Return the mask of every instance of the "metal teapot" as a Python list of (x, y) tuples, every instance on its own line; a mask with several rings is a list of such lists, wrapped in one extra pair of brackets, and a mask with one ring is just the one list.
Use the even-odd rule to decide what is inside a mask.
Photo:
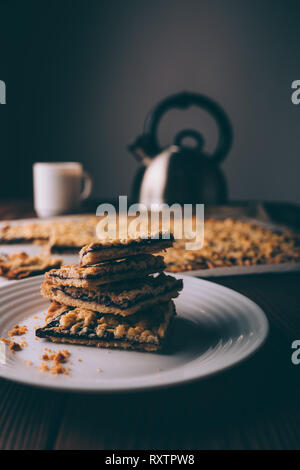
[[(149, 207), (153, 203), (157, 204), (190, 203), (223, 204), (227, 199), (227, 187), (225, 177), (219, 166), (229, 152), (232, 143), (233, 135), (231, 124), (225, 112), (216, 102), (201, 94), (188, 92), (182, 92), (168, 97), (162, 101), (147, 115), (144, 126), (144, 133), (136, 138), (134, 142), (128, 146), (128, 150), (143, 164), (138, 171), (133, 184), (133, 201), (142, 203)], [(204, 140), (201, 134), (195, 130), (188, 129), (180, 131), (175, 137), (173, 145), (163, 150), (160, 146), (157, 137), (158, 126), (163, 115), (171, 109), (176, 108), (184, 110), (191, 106), (197, 106), (204, 109), (214, 117), (218, 127), (218, 143), (212, 156), (203, 152)], [(196, 146), (184, 146), (184, 141), (187, 137), (195, 140)]]

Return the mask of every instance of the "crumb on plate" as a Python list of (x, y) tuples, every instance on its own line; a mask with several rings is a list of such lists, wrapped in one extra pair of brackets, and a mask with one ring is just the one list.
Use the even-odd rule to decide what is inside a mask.
[(69, 367), (65, 367), (60, 363), (54, 363), (50, 370), (51, 374), (55, 375), (62, 374), (66, 375), (70, 375), (69, 372)]
[[(69, 370), (70, 372), (70, 367), (64, 367), (62, 364), (66, 362), (70, 356), (70, 352), (66, 349), (65, 350), (53, 351), (47, 348), (46, 348), (44, 353), (41, 358), (43, 362), (41, 363), (40, 370), (45, 372), (49, 372), (54, 375), (62, 374), (66, 375), (70, 375)], [(50, 368), (46, 362), (53, 361), (53, 363)]]
[(12, 329), (13, 330), (8, 331), (8, 335), (11, 336), (20, 336), (26, 334), (28, 330), (26, 326), (25, 325), (21, 326), (17, 324), (15, 324)]
[(9, 338), (7, 338), (1, 337), (0, 340), (1, 341), (7, 346), (9, 347), (10, 351), (14, 353), (14, 352), (21, 351), (24, 345), (23, 343), (20, 344), (13, 341)]

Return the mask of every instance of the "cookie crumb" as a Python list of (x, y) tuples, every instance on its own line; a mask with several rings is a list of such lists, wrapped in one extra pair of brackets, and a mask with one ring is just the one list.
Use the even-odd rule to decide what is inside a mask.
[(68, 367), (64, 367), (61, 363), (54, 363), (50, 370), (51, 374), (55, 375), (62, 374), (66, 375), (70, 375), (69, 373), (69, 369)]
[(42, 362), (39, 368), (40, 370), (44, 372), (48, 372), (49, 370), (49, 366), (44, 362)]
[(9, 349), (13, 352), (21, 351), (22, 350), (22, 346), (19, 343), (13, 342), (9, 345)]
[(54, 357), (54, 362), (58, 363), (62, 363), (66, 362), (70, 355), (69, 351), (67, 350), (61, 350), (63, 351), (58, 351), (56, 355)]
[(0, 341), (2, 341), (5, 345), (9, 346), (10, 345), (12, 341), (8, 338), (2, 337), (0, 337)]
[(21, 326), (20, 326), (17, 324), (13, 326), (12, 330), (8, 331), (8, 335), (11, 336), (20, 336), (26, 334), (28, 330), (26, 326), (25, 325)]
[(8, 338), (0, 337), (0, 341), (2, 341), (5, 345), (9, 347), (10, 351), (14, 353), (15, 352), (22, 350), (23, 344), (20, 344), (15, 342)]
[[(44, 371), (49, 372), (54, 375), (64, 374), (65, 375), (70, 375), (69, 371), (70, 369), (69, 367), (65, 367), (61, 364), (66, 362), (70, 356), (70, 351), (66, 350), (53, 351), (45, 347), (45, 351), (41, 358), (44, 362), (43, 361), (41, 365), (40, 370)], [(50, 361), (54, 361), (51, 367), (50, 367), (45, 363)]]

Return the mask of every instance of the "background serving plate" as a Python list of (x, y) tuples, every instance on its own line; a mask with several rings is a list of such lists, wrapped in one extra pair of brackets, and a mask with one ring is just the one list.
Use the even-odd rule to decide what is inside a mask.
[[(188, 276), (198, 276), (204, 278), (238, 275), (257, 274), (276, 273), (300, 271), (300, 262), (288, 262), (276, 264), (260, 264), (245, 266), (234, 266), (216, 267), (208, 269), (203, 269), (187, 271), (181, 271)], [(37, 254), (43, 249), (43, 245), (37, 245), (30, 243), (26, 244), (0, 244), (0, 252), (9, 253), (24, 251), (31, 255)], [(248, 217), (242, 217), (240, 220), (253, 223), (262, 227), (268, 228), (275, 231), (281, 232), (285, 227), (271, 223), (268, 223)], [(13, 225), (18, 225), (34, 223), (42, 223), (43, 220), (36, 218), (23, 219), (4, 221), (0, 221), (0, 228), (4, 225), (8, 224)], [(77, 264), (79, 258), (77, 253), (60, 253), (53, 255), (62, 258), (64, 264)], [(79, 220), (83, 217), (85, 217), (89, 214), (81, 215), (68, 215), (51, 218), (51, 220), (62, 221)], [(0, 277), (0, 286), (12, 282)], [(92, 217), (96, 214), (90, 214)]]
[[(184, 279), (184, 288), (176, 303), (178, 315), (174, 323), (174, 329), (169, 350), (161, 354), (100, 349), (81, 346), (53, 344), (44, 340), (35, 340), (34, 329), (43, 323), (43, 317), (49, 303), (39, 295), (42, 276), (11, 283), (0, 288), (0, 336), (5, 336), (14, 323), (25, 324), (28, 328), (28, 332), (25, 336), (28, 346), (21, 351), (13, 354), (8, 352), (4, 345), (0, 351), (0, 376), (6, 378), (36, 386), (85, 392), (117, 392), (156, 388), (189, 382), (212, 375), (236, 364), (251, 355), (264, 341), (268, 332), (268, 322), (263, 312), (255, 303), (243, 296), (229, 289), (201, 279), (180, 275), (176, 276)], [(45, 348), (56, 350), (67, 348), (70, 352), (70, 376), (62, 375), (54, 376), (39, 369)], [(31, 361), (33, 365), (28, 365), (26, 361)]]

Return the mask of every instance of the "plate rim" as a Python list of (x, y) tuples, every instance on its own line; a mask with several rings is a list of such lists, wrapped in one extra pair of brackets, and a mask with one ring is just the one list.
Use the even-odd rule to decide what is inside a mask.
[[(203, 375), (184, 378), (179, 379), (175, 377), (167, 381), (166, 383), (160, 382), (149, 384), (138, 384), (131, 387), (127, 385), (118, 387), (95, 388), (81, 387), (77, 385), (71, 385), (64, 383), (52, 383), (42, 381), (38, 383), (30, 381), (30, 378), (26, 379), (26, 375), (22, 377), (6, 373), (7, 371), (0, 366), (0, 378), (4, 380), (18, 383), (39, 389), (63, 392), (87, 394), (103, 394), (108, 393), (112, 394), (125, 393), (133, 393), (163, 389), (186, 385), (211, 378), (239, 365), (253, 356), (264, 344), (268, 338), (270, 326), (266, 315), (263, 310), (258, 304), (248, 297), (230, 288), (216, 283), (209, 280), (181, 273), (172, 273), (175, 277), (182, 278), (188, 278), (192, 282), (196, 281), (202, 284), (207, 284), (212, 285), (220, 291), (228, 292), (236, 298), (242, 299), (252, 306), (256, 311), (256, 318), (259, 322), (262, 328), (261, 335), (257, 341), (235, 361), (222, 366), (218, 369), (208, 372)], [(41, 275), (17, 281), (18, 285), (31, 284), (35, 285), (43, 279), (45, 275)], [(15, 290), (16, 286), (15, 282), (0, 286), (0, 299), (2, 291)]]

